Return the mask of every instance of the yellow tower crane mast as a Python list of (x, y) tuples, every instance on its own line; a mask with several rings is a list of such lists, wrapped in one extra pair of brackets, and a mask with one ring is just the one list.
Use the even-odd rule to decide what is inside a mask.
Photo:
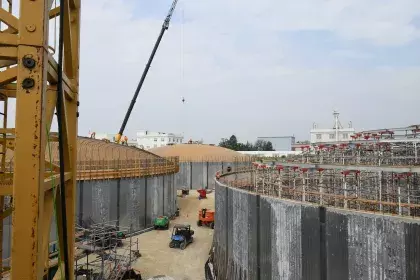
[[(12, 214), (11, 269), (9, 278), (16, 280), (42, 279), (48, 270), (48, 252), (50, 229), (53, 213), (54, 201), (57, 201), (58, 241), (60, 248), (60, 270), (67, 279), (74, 279), (73, 264), (75, 225), (74, 217), (75, 209), (76, 169), (79, 70), (80, 10), (80, 0), (61, 0), (60, 7), (53, 7), (53, 0), (4, 0), (0, 9), (0, 19), (3, 27), (0, 36), (0, 101), (6, 104), (2, 113), (4, 118), (3, 126), (0, 130), (1, 157), (0, 176), (0, 216), (3, 220), (8, 215)], [(52, 51), (48, 44), (49, 30), (55, 26), (50, 26), (50, 20), (60, 15), (60, 36), (58, 52), (58, 62), (54, 59)], [(48, 162), (47, 145), (49, 141), (59, 141), (60, 151), (60, 165)], [(7, 127), (7, 103), (10, 98), (16, 98), (15, 128)], [(56, 108), (59, 127), (59, 134), (50, 135), (50, 129)], [(19, 15), (12, 14), (12, 5), (18, 5)], [(12, 198), (12, 203), (8, 205), (4, 204), (4, 197)], [(12, 153), (13, 160), (5, 160)], [(3, 230), (0, 222), (0, 238)]]

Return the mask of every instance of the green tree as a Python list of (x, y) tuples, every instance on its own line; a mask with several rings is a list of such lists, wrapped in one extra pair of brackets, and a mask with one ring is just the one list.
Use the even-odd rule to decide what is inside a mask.
[(229, 139), (223, 138), (219, 144), (220, 147), (222, 147), (234, 150), (238, 150), (239, 145), (238, 144), (237, 139), (235, 135), (232, 135)]
[(272, 144), (270, 141), (267, 141), (259, 139), (259, 140), (256, 141), (254, 147), (256, 151), (274, 151)]
[(219, 144), (220, 147), (222, 147), (237, 151), (274, 151), (272, 144), (270, 141), (260, 140), (258, 140), (253, 144), (247, 141), (246, 143), (239, 143), (235, 135), (232, 135), (229, 139), (225, 138), (222, 138)]

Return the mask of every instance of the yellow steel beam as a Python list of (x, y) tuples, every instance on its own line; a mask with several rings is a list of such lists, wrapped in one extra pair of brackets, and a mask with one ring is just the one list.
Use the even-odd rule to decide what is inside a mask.
[(0, 128), (0, 134), (6, 133), (7, 134), (15, 134), (15, 129), (13, 128)]
[(1, 212), (0, 216), (0, 220), (2, 220), (7, 217), (11, 215), (13, 210), (13, 209), (14, 208), (10, 207), (5, 210), (6, 211)]
[(6, 67), (14, 65), (17, 63), (17, 47), (15, 46), (1, 46), (0, 44), (0, 68), (2, 67)]
[(70, 3), (70, 7), (73, 9), (71, 10), (76, 10), (80, 9), (80, 0), (71, 0), (69, 1)]
[(74, 78), (74, 71), (75, 69), (73, 63), (74, 63), (73, 58), (74, 53), (72, 43), (71, 41), (73, 36), (72, 37), (71, 20), (71, 13), (69, 3), (69, 1), (65, 1), (64, 12), (64, 27), (63, 25), (64, 30), (63, 35), (64, 33), (64, 46), (65, 44), (64, 53), (64, 67), (66, 74), (67, 77), (71, 79)]
[(42, 254), (40, 255), (45, 256), (42, 264), (41, 264), (43, 268), (43, 275), (45, 275), (45, 269), (46, 267), (48, 271), (49, 259), (49, 243), (50, 238), (51, 222), (53, 215), (54, 197), (55, 193), (50, 191), (51, 192), (45, 192), (44, 197), (44, 204), (43, 211), (42, 215), (46, 222), (43, 228), (42, 233), (42, 246), (41, 250)]
[(59, 16), (60, 11), (60, 7), (56, 7), (52, 9), (49, 12), (49, 19), (52, 19), (58, 16)]
[(11, 59), (16, 60), (17, 54), (17, 47), (11, 46), (1, 46), (0, 49), (0, 59)]
[[(65, 72), (63, 74), (63, 89), (66, 95), (66, 98), (71, 100), (74, 99), (74, 92), (78, 92), (78, 85), (74, 85), (76, 84), (68, 78)], [(58, 79), (57, 71), (58, 67), (58, 65), (54, 58), (53, 58), (51, 54), (49, 56), (48, 79), (48, 81), (52, 84), (56, 84)]]
[(2, 8), (0, 8), (0, 19), (3, 23), (4, 22), (10, 27), (15, 30), (19, 30), (18, 27), (18, 19), (10, 13), (5, 10)]
[(5, 46), (17, 46), (18, 39), (18, 35), (14, 34), (10, 34), (5, 32), (2, 32), (0, 38), (0, 45)]
[[(8, 84), (1, 87), (0, 88), (0, 94), (4, 94), (6, 96), (10, 98), (16, 98), (16, 84), (14, 83), (12, 84)], [(48, 85), (47, 88), (47, 92), (52, 92), (53, 94), (53, 96), (51, 97), (51, 94), (48, 94), (48, 98), (49, 97), (47, 102), (54, 102), (49, 99), (52, 98), (57, 98), (56, 97), (56, 85)], [(68, 95), (67, 92), (66, 95)]]
[[(44, 191), (47, 191), (59, 186), (60, 184), (60, 175), (58, 174), (56, 174), (46, 178), (44, 181)], [(70, 180), (72, 176), (72, 173), (70, 172), (65, 172), (64, 176), (66, 182)]]
[[(45, 259), (43, 252), (44, 233), (43, 229), (51, 221), (44, 219), (44, 173), (45, 167), (46, 123), (45, 117), (48, 57), (48, 15), (47, 0), (21, 0), (20, 4), (18, 60), (17, 72), (16, 107), (16, 133), (14, 159), (14, 171), (13, 186), (14, 210), (12, 216), (13, 223), (12, 232), (12, 269), (11, 273), (12, 279), (42, 279)], [(30, 57), (36, 61), (33, 68), (26, 68), (22, 62), (24, 57)], [(25, 89), (22, 84), (26, 84)]]
[(12, 67), (14, 68), (10, 68), (1, 72), (0, 73), (0, 86), (11, 83), (11, 82), (16, 81), (18, 72), (17, 67)]
[(5, 196), (12, 195), (13, 191), (13, 185), (9, 184), (4, 185), (0, 184), (0, 196)]

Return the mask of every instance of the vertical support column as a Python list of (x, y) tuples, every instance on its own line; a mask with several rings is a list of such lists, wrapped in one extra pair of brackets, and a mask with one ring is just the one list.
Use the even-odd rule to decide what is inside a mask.
[(305, 175), (306, 171), (304, 170), (302, 170), (302, 201), (305, 202), (306, 202), (306, 185), (307, 179), (306, 181)]
[(83, 199), (84, 194), (83, 193), (83, 189), (84, 181), (82, 180), (83, 181), (79, 181), (79, 215), (78, 220), (79, 225), (83, 225)]
[(283, 169), (279, 170), (279, 186), (278, 195), (280, 199), (282, 196), (282, 170)]
[(117, 218), (116, 227), (117, 225), (117, 230), (119, 230), (120, 222), (120, 200), (121, 184), (121, 178), (118, 178), (117, 181), (117, 210), (116, 208), (117, 213), (116, 214)]
[(144, 178), (145, 182), (145, 201), (144, 206), (145, 204), (144, 212), (145, 214), (144, 219), (144, 223), (146, 229), (148, 227), (147, 220), (147, 209), (148, 193), (147, 188), (148, 190), (147, 177)]
[(327, 255), (326, 228), (326, 208), (322, 206), (320, 207), (319, 208), (319, 212), (320, 232), (320, 279), (322, 280), (326, 280), (327, 278)]
[(399, 184), (398, 187), (398, 213), (401, 217), (402, 213), (401, 200), (401, 188)]
[(324, 204), (323, 199), (323, 194), (324, 190), (323, 185), (323, 171), (325, 171), (321, 168), (318, 169), (319, 179), (319, 194), (320, 192), (319, 201), (320, 205), (323, 205)]
[[(48, 52), (47, 54), (48, 24), (48, 0), (42, 0), (36, 1), (20, 0), (19, 38), (18, 52), (16, 99), (16, 137), (15, 141), (13, 189), (14, 207), (13, 216), (12, 250), (13, 268), (11, 273), (12, 279), (42, 279), (44, 267), (43, 240), (43, 227), (48, 227), (51, 220), (52, 213), (44, 217), (44, 181), (45, 159), (46, 133), (45, 105), (46, 97)], [(32, 69), (23, 66), (23, 58), (31, 58), (36, 62)]]
[(265, 192), (265, 175), (266, 175), (264, 171), (264, 168), (262, 171), (263, 176), (262, 174), (262, 193), (264, 196)]
[(382, 171), (380, 171), (378, 172), (378, 176), (379, 192), (379, 209), (381, 213), (383, 211), (382, 198)]
[[(411, 201), (410, 195), (411, 197), (410, 189), (410, 185), (408, 179), (407, 181), (407, 204), (410, 205)], [(412, 208), (408, 207), (408, 216), (411, 216), (411, 209)], [(399, 182), (398, 182), (399, 184), (401, 183)]]
[[(228, 233), (229, 229), (229, 225), (227, 224), (227, 225), (225, 228), (225, 242), (226, 246), (225, 251), (225, 258), (226, 264), (225, 262), (226, 270), (227, 271), (228, 271), (229, 263), (229, 250), (228, 246), (229, 242), (229, 235)], [(228, 194), (229, 188), (224, 186), (225, 194), (225, 198), (226, 220), (225, 220), (228, 224), (229, 218), (229, 214), (232, 215), (232, 213), (229, 213), (228, 208), (229, 203), (228, 202), (229, 196)], [(227, 274), (226, 275), (227, 277)]]
[(347, 184), (346, 175), (343, 180), (344, 196), (344, 209), (347, 209), (348, 207), (348, 203), (347, 196), (348, 198)]
[(207, 176), (206, 181), (206, 189), (210, 188), (209, 187), (209, 163), (207, 160), (206, 165), (206, 178)]
[(257, 279), (255, 280), (260, 280), (261, 278), (261, 242), (260, 238), (261, 238), (260, 226), (261, 214), (261, 209), (260, 196), (258, 193), (256, 196), (257, 202), (256, 200), (257, 206), (257, 253), (256, 251), (257, 257)]
[(165, 181), (167, 177), (166, 173), (165, 175), (163, 175), (162, 193), (163, 198), (162, 199), (163, 204), (162, 205), (162, 215), (165, 215)]
[(192, 177), (193, 168), (191, 167), (193, 167), (193, 163), (191, 161), (190, 164), (190, 190), (192, 190), (192, 186), (193, 182)]

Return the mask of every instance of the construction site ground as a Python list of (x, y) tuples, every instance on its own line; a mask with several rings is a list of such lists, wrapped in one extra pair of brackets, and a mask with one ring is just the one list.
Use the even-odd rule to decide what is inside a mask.
[[(180, 216), (170, 222), (170, 226), (169, 230), (155, 230), (144, 233), (138, 236), (140, 252), (142, 256), (133, 263), (133, 268), (140, 271), (143, 279), (159, 275), (164, 275), (172, 277), (176, 280), (204, 280), (204, 265), (208, 257), (213, 238), (213, 230), (208, 227), (197, 227), (198, 212), (201, 208), (214, 209), (214, 192), (207, 195), (207, 199), (199, 200), (197, 192), (193, 189), (187, 197), (178, 197), (178, 206), (180, 209)], [(188, 245), (184, 251), (178, 248), (169, 249), (169, 244), (172, 231), (174, 224), (186, 224), (190, 224), (194, 232), (194, 242)]]

